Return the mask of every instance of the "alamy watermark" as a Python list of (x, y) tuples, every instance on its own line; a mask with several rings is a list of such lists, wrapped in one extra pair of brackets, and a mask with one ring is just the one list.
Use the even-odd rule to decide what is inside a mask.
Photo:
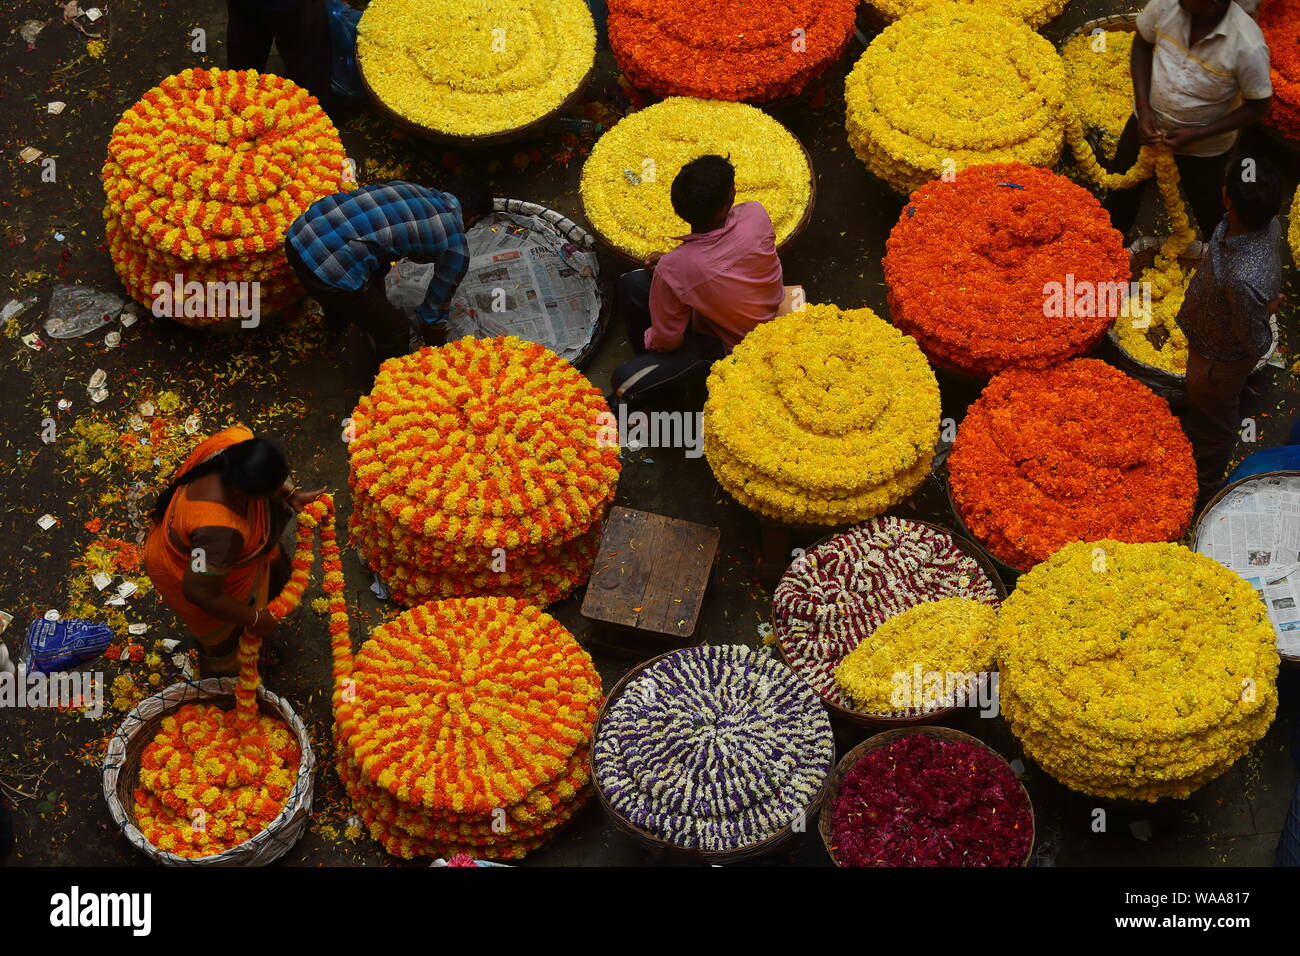
[(261, 285), (259, 281), (186, 282), (182, 274), (177, 273), (171, 283), (161, 280), (154, 283), (149, 293), (154, 297), (151, 307), (154, 317), (222, 319), (238, 318), (242, 328), (250, 329), (260, 326), (261, 304)]
[(599, 429), (598, 442), (601, 447), (623, 447), (635, 450), (642, 448), (684, 448), (686, 458), (699, 458), (703, 453), (703, 412), (629, 411), (626, 405), (620, 405), (618, 415), (611, 412), (602, 412), (597, 417), (596, 423)]
[(925, 671), (918, 662), (910, 671), (898, 671), (892, 674), (891, 705), (898, 710), (929, 711), (942, 708), (973, 707), (979, 710), (981, 717), (990, 718), (998, 716), (1000, 709), (998, 672), (947, 672)]
[(38, 671), (0, 671), (0, 708), (35, 708), (84, 709), (88, 717), (97, 718), (104, 712), (104, 675), (99, 672), (57, 672), (49, 675)]

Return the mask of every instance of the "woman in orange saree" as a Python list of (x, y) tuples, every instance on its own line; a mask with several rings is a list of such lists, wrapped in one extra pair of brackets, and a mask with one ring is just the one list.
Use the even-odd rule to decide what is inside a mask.
[(292, 510), (296, 512), (323, 492), (299, 492), (289, 479), (289, 466), (278, 446), (242, 427), (231, 427), (202, 441), (182, 464), (168, 487), (157, 498), (145, 550), (145, 567), (156, 590), (187, 627), (198, 645), (201, 676), (237, 675), (239, 638), (245, 629), (264, 637), (276, 625), (265, 607), (288, 580), (288, 561), (278, 542)]

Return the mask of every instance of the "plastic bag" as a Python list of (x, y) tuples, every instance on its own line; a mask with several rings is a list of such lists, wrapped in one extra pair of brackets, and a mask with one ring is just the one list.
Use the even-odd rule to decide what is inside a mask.
[(28, 672), (54, 673), (63, 671), (99, 656), (112, 641), (114, 631), (106, 624), (81, 620), (56, 620), (39, 619), (31, 623), (27, 633), (25, 646), (20, 655), (20, 665)]
[(127, 302), (116, 295), (81, 285), (59, 285), (52, 291), (44, 328), (46, 334), (55, 339), (65, 339), (79, 337), (104, 326), (116, 319)]
[(327, 8), (331, 53), (331, 93), (335, 99), (345, 102), (356, 103), (364, 102), (366, 98), (360, 75), (356, 53), (358, 26), (362, 12), (349, 6), (341, 0), (327, 0)]

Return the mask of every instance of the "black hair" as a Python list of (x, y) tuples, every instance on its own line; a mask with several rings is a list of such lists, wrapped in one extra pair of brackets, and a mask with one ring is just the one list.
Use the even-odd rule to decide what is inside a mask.
[(447, 185), (444, 191), (456, 197), (461, 207), (463, 221), (482, 218), (492, 213), (494, 207), (492, 192), (486, 183), (477, 177), (469, 174), (455, 176)]
[(673, 180), (670, 196), (674, 211), (696, 231), (703, 231), (713, 225), (717, 216), (726, 210), (735, 181), (735, 168), (728, 158), (711, 154), (696, 158), (682, 167)]
[(289, 476), (289, 466), (284, 454), (276, 442), (263, 438), (253, 438), (230, 446), (176, 478), (157, 497), (151, 516), (155, 522), (161, 522), (172, 499), (179, 488), (207, 475), (218, 473), (223, 484), (255, 496), (269, 496), (277, 490)]
[(1281, 210), (1285, 197), (1283, 183), (1277, 167), (1266, 150), (1245, 147), (1234, 151), (1229, 163), (1225, 178), (1225, 187), (1233, 209), (1241, 221), (1248, 229), (1255, 231), (1265, 228)]

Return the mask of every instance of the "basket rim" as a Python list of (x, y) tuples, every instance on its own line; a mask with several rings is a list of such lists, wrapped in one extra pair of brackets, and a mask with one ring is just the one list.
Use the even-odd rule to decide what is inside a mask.
[[(776, 849), (794, 836), (793, 821), (786, 824), (775, 833), (757, 842), (728, 850), (702, 850), (680, 846), (634, 824), (613, 807), (603, 790), (595, 766), (595, 743), (600, 734), (610, 707), (622, 694), (629, 682), (652, 666), (672, 655), (694, 650), (693, 646), (672, 649), (631, 667), (611, 688), (598, 712), (591, 736), (591, 746), (588, 757), (592, 788), (601, 806), (620, 830), (651, 848), (698, 857), (706, 863), (742, 862), (763, 855)], [(836, 766), (833, 760), (816, 793), (804, 809), (805, 833), (810, 822), (818, 817), (828, 793), (830, 780)]]
[[(304, 793), (310, 794), (316, 763), (306, 726), (287, 700), (258, 683), (259, 711), (269, 709), (289, 727), (300, 747), (300, 760), (293, 787), (280, 813), (261, 831), (242, 843), (203, 857), (185, 857), (160, 849), (149, 841), (137, 825), (133, 811), (120, 800), (117, 793), (123, 768), (127, 761), (128, 736), (148, 729), (182, 706), (223, 697), (234, 697), (238, 679), (230, 677), (178, 681), (143, 699), (134, 706), (112, 734), (102, 765), (102, 788), (114, 823), (134, 846), (137, 840), (162, 862), (177, 865), (201, 865), (248, 846), (265, 832), (284, 827), (299, 809), (296, 805)], [(168, 707), (152, 717), (141, 717), (139, 712), (147, 702), (155, 700)], [(166, 695), (179, 687), (197, 691), (197, 696), (187, 699), (169, 699)]]
[[(845, 706), (829, 699), (814, 687), (814, 691), (832, 716), (868, 729), (891, 728), (931, 724), (943, 719), (960, 709), (956, 706), (942, 707), (915, 715), (897, 716), (870, 713)], [(1008, 598), (1009, 592), (996, 567), (980, 545), (972, 539), (934, 522), (908, 516), (882, 515), (914, 523), (948, 535), (960, 549), (977, 563), (992, 583), (1000, 604)], [(773, 606), (769, 613), (769, 621), (773, 630), (774, 644), (783, 663), (800, 679), (812, 686), (791, 663), (781, 637), (781, 629)], [(847, 533), (855, 526), (825, 535), (806, 550), (810, 552), (816, 548)], [(996, 665), (989, 673), (997, 672)]]
[(1089, 19), (1081, 24), (1064, 37), (1056, 47), (1060, 53), (1073, 40), (1079, 36), (1090, 33), (1095, 29), (1113, 30), (1117, 32), (1137, 32), (1137, 13), (1122, 13)]
[(868, 753), (892, 744), (908, 736), (922, 734), (966, 742), (980, 747), (1001, 761), (1016, 780), (1029, 812), (1030, 828), (1030, 843), (1021, 867), (1029, 867), (1036, 842), (1036, 815), (1032, 800), (1020, 776), (1016, 774), (1010, 763), (1001, 753), (978, 738), (964, 732), (941, 726), (920, 726), (882, 731), (857, 744), (838, 761), (831, 775), (833, 783), (819, 812), (818, 830), (827, 854), (836, 867), (844, 867), (831, 848), (831, 838), (834, 804), (843, 780), (856, 764)]

